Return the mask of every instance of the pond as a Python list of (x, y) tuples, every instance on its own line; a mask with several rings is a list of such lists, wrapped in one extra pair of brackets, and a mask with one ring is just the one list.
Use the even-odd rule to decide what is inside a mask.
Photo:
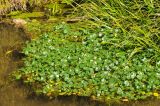
[(48, 98), (42, 97), (38, 97), (32, 92), (31, 88), (24, 86), (23, 83), (19, 82), (12, 81), (10, 75), (12, 72), (17, 70), (24, 65), (22, 60), (25, 56), (20, 52), (23, 46), (25, 46), (25, 41), (30, 39), (26, 36), (24, 29), (20, 28), (16, 28), (12, 25), (4, 23), (0, 23), (0, 106), (159, 106), (160, 102), (160, 101), (156, 100), (153, 99), (153, 100), (133, 102), (132, 103), (128, 102), (117, 103), (111, 102), (107, 104), (101, 103), (102, 102), (93, 101), (86, 97), (58, 97), (51, 100), (46, 99)]

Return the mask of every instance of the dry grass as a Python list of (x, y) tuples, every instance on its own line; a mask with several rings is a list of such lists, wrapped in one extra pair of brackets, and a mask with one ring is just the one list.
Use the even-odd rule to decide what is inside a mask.
[(10, 11), (17, 10), (26, 10), (27, 8), (27, 4), (30, 5), (36, 5), (41, 6), (46, 3), (57, 2), (62, 1), (60, 0), (0, 0), (0, 15), (3, 15)]

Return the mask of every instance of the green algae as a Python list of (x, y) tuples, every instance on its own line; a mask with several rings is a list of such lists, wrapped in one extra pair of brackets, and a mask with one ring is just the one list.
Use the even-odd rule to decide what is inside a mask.
[(33, 12), (31, 13), (23, 13), (16, 15), (12, 15), (11, 18), (23, 18), (21, 19), (34, 18), (42, 17), (46, 14), (43, 12)]

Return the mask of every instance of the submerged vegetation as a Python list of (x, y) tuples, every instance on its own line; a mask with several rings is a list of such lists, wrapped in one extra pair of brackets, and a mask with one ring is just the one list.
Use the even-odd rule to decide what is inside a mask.
[[(25, 66), (13, 74), (17, 80), (22, 80), (26, 83), (31, 85), (36, 93), (45, 95), (51, 97), (62, 95), (64, 96), (69, 95), (88, 96), (98, 100), (121, 99), (133, 100), (144, 99), (151, 96), (155, 96), (159, 98), (160, 82), (160, 26), (160, 0), (135, 0), (131, 1), (125, 0), (91, 0), (83, 1), (63, 0), (59, 1), (53, 0), (41, 3), (41, 0), (35, 4), (40, 2), (39, 6), (43, 6), (49, 13), (46, 12), (48, 18), (63, 15), (63, 9), (69, 5), (71, 5), (71, 12), (62, 18), (74, 17), (73, 22), (62, 19), (63, 22), (58, 21), (55, 23), (48, 23), (42, 24), (35, 21), (28, 22), (27, 27), (29, 32), (34, 32), (38, 37), (30, 42), (27, 42), (27, 46), (23, 49), (23, 53), (27, 56), (24, 60)], [(34, 3), (30, 0), (23, 3), (25, 4), (29, 3), (31, 7)], [(19, 13), (18, 16), (10, 14), (13, 17), (18, 17), (24, 13)], [(20, 17), (23, 18), (27, 17)]]

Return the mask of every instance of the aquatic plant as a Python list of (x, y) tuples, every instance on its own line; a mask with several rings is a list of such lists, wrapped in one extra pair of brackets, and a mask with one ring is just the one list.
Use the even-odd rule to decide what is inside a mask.
[[(23, 51), (27, 57), (24, 59), (25, 63), (25, 66), (15, 73), (15, 78), (23, 80), (25, 83), (30, 84), (37, 94), (43, 94), (50, 97), (61, 95), (69, 95), (88, 96), (98, 100), (119, 99), (132, 99), (130, 100), (144, 99), (150, 96), (154, 96), (159, 97), (160, 81), (160, 53), (159, 12), (159, 1), (145, 0), (136, 0), (132, 1), (122, 0), (102, 0), (100, 1), (97, 0), (82, 4), (77, 7), (81, 12), (73, 14), (78, 16), (84, 15), (88, 17), (83, 23), (75, 23), (70, 25), (65, 23), (40, 25), (40, 23), (28, 25), (31, 31), (40, 34), (38, 38), (31, 41), (32, 42), (27, 42), (27, 46), (23, 50)], [(55, 9), (53, 5), (51, 7), (54, 15), (60, 10)], [(47, 5), (49, 9), (50, 5)]]
[[(130, 59), (130, 55), (134, 49), (133, 47), (127, 48), (120, 48), (116, 47), (116, 39), (117, 29), (104, 28), (100, 28), (96, 30), (88, 30), (86, 29), (74, 31), (70, 26), (64, 23), (62, 23), (51, 28), (54, 33), (47, 33), (43, 34), (37, 39), (27, 43), (27, 47), (23, 49), (23, 51), (27, 57), (25, 59), (25, 67), (19, 70), (14, 76), (18, 79), (22, 79), (26, 83), (31, 84), (34, 90), (37, 94), (43, 94), (50, 97), (61, 95), (69, 95), (88, 96), (94, 99), (102, 100), (115, 99), (123, 99), (125, 98), (134, 100), (139, 99), (143, 99), (149, 96), (154, 95), (160, 87), (160, 69), (160, 58), (158, 54), (153, 48), (148, 48), (140, 49), (144, 51), (137, 53)], [(114, 39), (115, 45), (108, 43)]]

